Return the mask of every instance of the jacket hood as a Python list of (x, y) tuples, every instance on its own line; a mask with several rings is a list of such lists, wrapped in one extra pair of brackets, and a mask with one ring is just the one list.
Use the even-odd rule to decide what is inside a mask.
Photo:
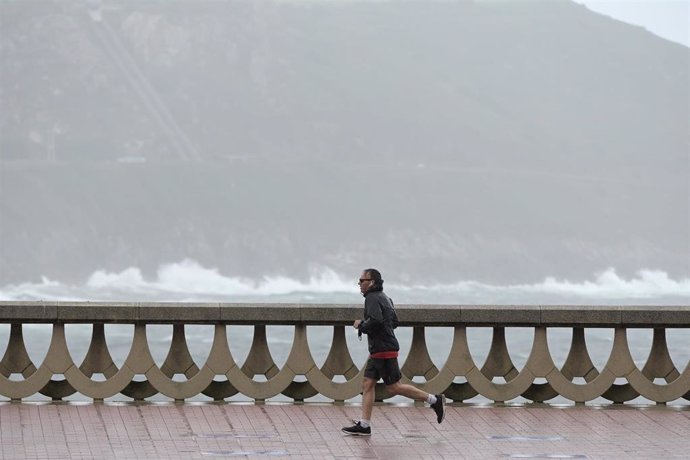
[(362, 295), (365, 297), (369, 294), (375, 292), (382, 292), (383, 290), (383, 286), (376, 285), (372, 287), (365, 293)]

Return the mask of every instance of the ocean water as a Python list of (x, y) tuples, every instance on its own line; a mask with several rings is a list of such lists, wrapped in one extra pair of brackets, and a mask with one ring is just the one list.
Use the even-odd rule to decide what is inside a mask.
[[(83, 284), (72, 285), (44, 278), (39, 282), (0, 286), (0, 300), (239, 302), (337, 303), (358, 304), (362, 302), (355, 280), (345, 279), (329, 268), (321, 269), (306, 281), (282, 277), (266, 277), (260, 281), (222, 276), (217, 269), (204, 267), (190, 259), (178, 263), (162, 265), (153, 279), (146, 279), (138, 268), (129, 268), (118, 273), (95, 271)], [(591, 280), (573, 281), (549, 278), (530, 284), (499, 286), (463, 280), (451, 284), (406, 286), (386, 282), (386, 292), (399, 304), (488, 304), (675, 305), (690, 305), (690, 279), (672, 279), (662, 271), (640, 270), (634, 278), (622, 278), (612, 268), (593, 275)], [(26, 324), (24, 328), (24, 338), (32, 360), (38, 367), (47, 353), (52, 327), (48, 324)], [(116, 365), (121, 366), (129, 352), (134, 330), (133, 325), (106, 325), (107, 342)], [(612, 328), (586, 329), (588, 349), (596, 367), (600, 369), (605, 365), (611, 350), (614, 332)], [(533, 333), (532, 328), (507, 328), (506, 334), (510, 355), (518, 370), (524, 366), (531, 348)], [(186, 331), (190, 352), (200, 368), (206, 360), (213, 338), (213, 326), (188, 325)], [(427, 328), (426, 337), (431, 358), (439, 369), (446, 362), (454, 331), (449, 327)], [(680, 372), (690, 364), (690, 329), (668, 329), (667, 336), (671, 357)], [(293, 330), (292, 326), (267, 326), (267, 335), (272, 356), (280, 368), (291, 349)], [(172, 325), (151, 325), (146, 328), (153, 357), (159, 365), (163, 363), (172, 339)], [(247, 356), (253, 333), (252, 326), (229, 326), (227, 330), (228, 342), (236, 362), (242, 363)], [(83, 361), (90, 340), (91, 326), (68, 324), (66, 330), (68, 345), (76, 363)], [(312, 326), (307, 329), (310, 348), (317, 364), (325, 362), (331, 343), (332, 327)], [(638, 367), (644, 367), (652, 342), (652, 330), (631, 328), (628, 333), (631, 352)], [(491, 328), (468, 328), (468, 341), (475, 363), (480, 366), (487, 356), (491, 340)], [(557, 365), (562, 365), (567, 357), (572, 331), (566, 328), (548, 329), (549, 347)], [(348, 336), (349, 349), (356, 363), (363, 364), (367, 358), (366, 341), (358, 341), (353, 329)], [(412, 337), (411, 328), (400, 328), (397, 333), (401, 344), (400, 365), (406, 360)], [(9, 324), (0, 324), (0, 354), (5, 352), (9, 336)], [(84, 400), (78, 394), (67, 399)], [(209, 399), (199, 395), (198, 400)]]

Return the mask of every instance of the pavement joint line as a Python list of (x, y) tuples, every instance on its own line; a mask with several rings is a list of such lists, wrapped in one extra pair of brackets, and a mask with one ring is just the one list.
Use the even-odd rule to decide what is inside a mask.
[[(0, 406), (7, 405), (58, 406), (110, 406), (114, 407), (155, 406), (167, 407), (172, 406), (249, 406), (253, 407), (276, 406), (289, 407), (293, 406), (316, 407), (316, 406), (349, 408), (354, 407), (362, 407), (359, 401), (341, 403), (309, 401), (296, 403), (284, 401), (187, 401), (183, 402), (175, 401), (121, 401), (117, 400), (107, 401), (82, 401), (24, 400), (19, 401), (5, 400), (0, 400)], [(582, 409), (616, 411), (690, 411), (690, 403), (669, 404), (665, 405), (652, 404), (631, 404), (597, 403), (583, 405), (575, 404), (548, 404), (516, 403), (509, 405), (480, 402), (476, 403), (449, 402), (446, 407), (473, 409), (494, 409), (498, 408), (510, 410), (525, 409), (540, 409), (563, 410)], [(411, 402), (409, 403), (376, 402), (374, 407), (420, 407)]]

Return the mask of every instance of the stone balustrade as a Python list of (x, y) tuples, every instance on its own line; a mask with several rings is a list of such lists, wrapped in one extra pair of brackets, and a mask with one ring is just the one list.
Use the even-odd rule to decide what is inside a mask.
[[(300, 401), (318, 394), (340, 403), (359, 395), (364, 363), (354, 363), (347, 345), (346, 330), (361, 313), (360, 305), (276, 304), (38, 302), (0, 301), (0, 323), (10, 323), (9, 339), (0, 364), (0, 396), (17, 401), (40, 393), (57, 400), (78, 393), (98, 401), (120, 395), (140, 400), (159, 394), (179, 401), (203, 394), (219, 401), (240, 394), (259, 401), (281, 395)], [(690, 399), (690, 362), (679, 372), (671, 359), (666, 338), (667, 328), (690, 328), (690, 306), (489, 306), (401, 305), (397, 307), (401, 328), (413, 328), (411, 346), (402, 367), (405, 383), (422, 376), (426, 381), (413, 383), (429, 393), (445, 393), (448, 398), (459, 403), (479, 395), (499, 403), (522, 397), (539, 403), (560, 396), (579, 403), (602, 397), (619, 404), (641, 396), (656, 403)], [(52, 324), (52, 337), (45, 357), (40, 366), (30, 360), (23, 338), (23, 325), (31, 323)], [(115, 365), (105, 339), (105, 324), (134, 324), (134, 333), (129, 353), (121, 367)], [(587, 328), (614, 328), (613, 345), (607, 362), (600, 370), (593, 365), (584, 336)], [(185, 335), (185, 324), (214, 325), (213, 341), (205, 364), (193, 362)], [(505, 330), (510, 327), (534, 328), (533, 342), (526, 364), (518, 371), (507, 348)], [(279, 369), (269, 351), (266, 325), (284, 325), (294, 327), (292, 345), (285, 363)], [(92, 337), (82, 364), (75, 363), (67, 345), (65, 323), (92, 324)], [(161, 367), (153, 359), (147, 338), (147, 325), (173, 324), (171, 347)], [(227, 340), (226, 327), (233, 325), (253, 325), (253, 341), (244, 364), (236, 363)], [(431, 360), (425, 337), (436, 327), (453, 328), (453, 337), (447, 360), (440, 368)], [(316, 365), (306, 336), (311, 326), (333, 326), (332, 344), (323, 366)], [(652, 345), (642, 370), (637, 367), (630, 353), (628, 331), (637, 328), (653, 329)], [(467, 329), (475, 327), (491, 327), (494, 333), (485, 363), (475, 364), (468, 344)], [(547, 333), (555, 328), (572, 329), (569, 353), (560, 369), (555, 363), (547, 343)], [(390, 397), (379, 383), (376, 399), (383, 400)], [(690, 336), (684, 335), (682, 347), (690, 347)], [(173, 380), (175, 374), (184, 374), (186, 381)], [(105, 380), (92, 379), (101, 373)]]

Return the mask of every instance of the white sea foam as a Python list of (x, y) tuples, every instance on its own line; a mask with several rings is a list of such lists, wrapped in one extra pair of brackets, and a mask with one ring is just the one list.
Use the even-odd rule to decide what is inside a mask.
[(428, 289), (450, 292), (456, 291), (460, 293), (489, 292), (502, 292), (508, 294), (538, 295), (542, 294), (551, 295), (574, 296), (605, 299), (614, 298), (637, 298), (641, 299), (667, 296), (684, 297), (690, 298), (690, 279), (672, 280), (666, 272), (655, 270), (639, 270), (636, 278), (626, 279), (617, 274), (614, 268), (610, 268), (595, 275), (594, 281), (587, 280), (579, 282), (575, 282), (548, 277), (543, 281), (535, 284), (520, 284), (503, 286), (491, 285), (470, 281), (428, 287), (422, 286), (402, 287), (409, 290)]
[[(329, 268), (318, 268), (308, 279), (303, 280), (282, 276), (266, 276), (259, 280), (225, 276), (215, 268), (207, 268), (192, 260), (184, 260), (180, 262), (160, 265), (155, 278), (147, 279), (139, 268), (131, 267), (119, 272), (96, 271), (81, 285), (70, 285), (45, 278), (39, 283), (24, 283), (0, 287), (0, 300), (88, 300), (139, 301), (252, 301), (357, 303), (361, 301), (354, 281)], [(502, 304), (511, 303), (524, 304), (547, 303), (661, 303), (686, 304), (690, 302), (690, 278), (671, 279), (665, 271), (641, 269), (634, 277), (627, 279), (616, 273), (615, 269), (610, 268), (594, 275), (594, 280), (574, 281), (550, 277), (532, 284), (494, 285), (468, 280), (454, 283), (405, 286), (389, 282), (386, 286), (387, 292), (399, 303), (467, 303)]]

